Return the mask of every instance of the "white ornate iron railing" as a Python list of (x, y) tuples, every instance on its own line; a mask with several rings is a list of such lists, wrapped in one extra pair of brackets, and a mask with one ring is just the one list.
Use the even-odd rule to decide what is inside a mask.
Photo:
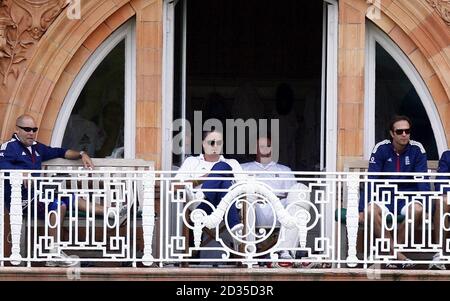
[[(450, 231), (449, 222), (450, 213), (440, 212), (440, 224), (435, 224), (432, 210), (437, 202), (442, 209), (443, 203), (450, 204), (444, 192), (450, 185), (450, 180), (435, 180), (436, 174), (401, 174), (412, 179), (380, 180), (369, 179), (369, 175), (394, 176), (399, 174), (287, 172), (271, 173), (236, 173), (234, 178), (227, 177), (226, 172), (215, 172), (214, 180), (233, 181), (233, 185), (225, 189), (205, 189), (193, 187), (192, 180), (210, 180), (199, 173), (198, 177), (184, 177), (185, 181), (175, 178), (175, 172), (155, 171), (124, 171), (80, 170), (61, 175), (61, 170), (46, 170), (37, 176), (26, 171), (1, 171), (0, 176), (0, 209), (2, 213), (8, 200), (4, 198), (4, 189), (11, 188), (10, 210), (6, 217), (0, 213), (0, 264), (38, 266), (44, 263), (61, 261), (61, 252), (71, 255), (72, 260), (80, 264), (88, 262), (110, 262), (129, 263), (133, 266), (202, 265), (242, 265), (248, 267), (277, 263), (283, 265), (290, 263), (298, 267), (317, 267), (329, 264), (336, 268), (353, 267), (368, 267), (374, 264), (401, 264), (410, 262), (399, 257), (401, 253), (413, 259), (415, 264), (447, 263), (449, 259), (450, 239), (446, 238)], [(408, 209), (403, 216), (382, 211), (380, 238), (375, 235), (375, 206), (395, 204), (402, 200), (407, 203), (424, 203), (425, 212), (418, 222)], [(59, 205), (56, 212), (47, 211), (43, 205), (56, 198), (71, 200), (62, 224), (57, 217), (63, 208)], [(407, 182), (431, 183), (431, 191), (403, 191), (398, 187)], [(232, 229), (227, 215), (233, 205), (241, 212), (239, 225)], [(292, 174), (298, 184), (288, 189), (271, 189), (272, 183), (292, 180)], [(217, 208), (204, 198), (209, 193), (226, 193)], [(260, 209), (263, 205), (275, 218), (264, 225), (260, 225)], [(360, 214), (358, 208), (360, 198), (373, 201), (365, 206), (372, 209)], [(120, 226), (121, 209), (125, 203), (127, 222)], [(83, 214), (80, 209), (80, 196), (84, 199), (88, 208)], [(281, 251), (290, 251), (293, 259), (280, 258)], [(208, 213), (198, 204), (206, 204), (213, 212)], [(403, 226), (404, 224), (405, 240), (397, 233)], [(434, 189), (436, 182), (443, 183), (438, 191)], [(433, 231), (438, 231), (438, 240), (433, 240)], [(28, 187), (27, 194), (22, 196), (22, 187)], [(22, 211), (24, 200), (30, 205)], [(393, 234), (391, 241), (388, 237), (389, 233)], [(95, 208), (101, 212), (94, 213)], [(433, 257), (437, 253), (441, 256)]]
[[(154, 223), (154, 200), (153, 189), (154, 185), (153, 174), (136, 171), (131, 172), (97, 171), (78, 170), (67, 174), (61, 174), (61, 170), (47, 170), (38, 176), (27, 171), (14, 171), (2, 173), (0, 205), (5, 205), (4, 190), (10, 184), (10, 207), (9, 214), (10, 226), (3, 227), (5, 218), (2, 214), (0, 231), (10, 245), (11, 253), (8, 257), (2, 253), (2, 260), (10, 261), (14, 265), (25, 263), (29, 266), (34, 262), (62, 262), (61, 253), (72, 253), (69, 260), (76, 263), (102, 261), (132, 262), (135, 267), (137, 258), (143, 262), (152, 261), (152, 243)], [(137, 233), (138, 229), (143, 237), (142, 255), (137, 256)], [(62, 199), (67, 201), (67, 213), (62, 223), (59, 218), (62, 214)], [(50, 211), (46, 205), (56, 199), (59, 204), (55, 211)], [(127, 222), (123, 228), (119, 223), (120, 218), (125, 214)], [(82, 197), (85, 203), (84, 210), (80, 210)], [(29, 188), (22, 192), (23, 187)], [(138, 208), (142, 208), (142, 214)]]

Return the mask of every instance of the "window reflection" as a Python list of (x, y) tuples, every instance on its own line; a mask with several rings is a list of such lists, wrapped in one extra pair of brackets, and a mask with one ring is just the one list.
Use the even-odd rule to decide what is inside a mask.
[(125, 63), (125, 41), (121, 41), (106, 57), (91, 76), (82, 91), (73, 109), (67, 125), (62, 144), (63, 147), (79, 150), (83, 150), (91, 156), (100, 158), (109, 157), (123, 158), (124, 134), (124, 85)]

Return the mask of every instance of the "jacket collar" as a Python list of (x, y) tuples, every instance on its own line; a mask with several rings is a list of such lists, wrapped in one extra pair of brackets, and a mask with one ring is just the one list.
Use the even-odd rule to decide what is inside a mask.
[[(405, 150), (401, 153), (398, 155), (402, 155), (408, 152), (408, 151), (411, 146), (410, 142), (409, 141), (405, 148)], [(396, 149), (395, 151), (394, 146), (391, 139), (391, 149), (394, 154), (397, 154)]]
[[(27, 148), (22, 142), (19, 138), (15, 132), (12, 137), (12, 139), (14, 139), (18, 141), (23, 147)], [(35, 140), (32, 145), (33, 146), (37, 144), (37, 143)]]

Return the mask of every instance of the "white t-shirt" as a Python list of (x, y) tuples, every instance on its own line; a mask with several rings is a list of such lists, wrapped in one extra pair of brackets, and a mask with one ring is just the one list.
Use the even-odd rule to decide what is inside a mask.
[[(287, 204), (286, 194), (288, 189), (292, 188), (297, 183), (294, 174), (280, 174), (277, 172), (291, 172), (290, 168), (284, 165), (278, 164), (272, 161), (268, 164), (264, 164), (254, 161), (252, 162), (241, 164), (243, 170), (248, 172), (253, 171), (269, 171), (274, 173), (264, 173), (254, 174), (258, 181), (265, 183), (272, 188), (277, 196), (281, 198), (281, 202), (285, 208)], [(256, 212), (256, 224), (259, 226), (263, 226), (272, 225), (274, 218), (273, 211), (270, 205), (266, 204), (258, 204)]]

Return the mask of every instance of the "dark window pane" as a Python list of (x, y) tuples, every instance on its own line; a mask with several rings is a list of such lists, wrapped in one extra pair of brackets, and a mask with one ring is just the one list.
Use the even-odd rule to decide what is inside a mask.
[(377, 142), (390, 137), (389, 132), (387, 128), (390, 120), (393, 115), (405, 115), (411, 118), (413, 125), (411, 139), (415, 140), (423, 144), (427, 152), (428, 160), (438, 160), (438, 153), (434, 134), (428, 117), (421, 100), (412, 84), (398, 64), (386, 50), (382, 46), (377, 43), (376, 48), (376, 106), (375, 119), (376, 127), (375, 136)]
[[(232, 127), (226, 129), (226, 120), (273, 119), (279, 119), (279, 132), (270, 133), (279, 137), (279, 163), (285, 164), (295, 170), (316, 170), (320, 167), (321, 92), (323, 1), (273, 0), (197, 0), (193, 1), (187, 0), (186, 32), (186, 117), (194, 131), (194, 112), (202, 112), (202, 122), (213, 118), (221, 121), (226, 137), (224, 151), (226, 156), (242, 162), (253, 160), (255, 146), (250, 144), (248, 130), (244, 139), (237, 139), (237, 129)], [(181, 44), (180, 25), (182, 21), (181, 12), (177, 9), (175, 21), (175, 75), (180, 70)], [(180, 80), (176, 76), (174, 96), (174, 120), (180, 116)], [(195, 136), (202, 133), (193, 133), (191, 152), (196, 155)], [(174, 165), (180, 164), (180, 157), (174, 157)]]
[(75, 105), (68, 122), (63, 140), (62, 146), (68, 148), (86, 151), (90, 156), (101, 158), (117, 154), (118, 157), (123, 157), (124, 135), (124, 85), (125, 63), (125, 42), (121, 41), (106, 57), (91, 76), (82, 91)]

